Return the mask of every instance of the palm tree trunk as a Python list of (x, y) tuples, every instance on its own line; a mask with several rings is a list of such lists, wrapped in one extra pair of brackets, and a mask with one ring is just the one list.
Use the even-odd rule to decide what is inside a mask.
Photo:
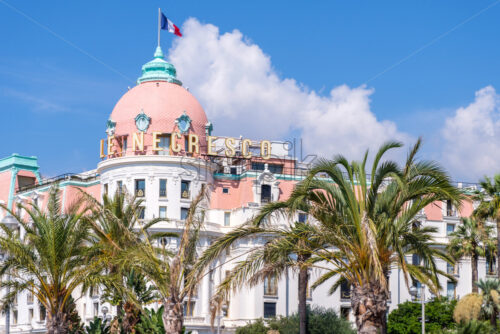
[(388, 294), (385, 288), (378, 282), (367, 282), (361, 286), (357, 285), (353, 286), (351, 294), (351, 304), (356, 321), (357, 329), (358, 334), (385, 334), (386, 330), (385, 325), (385, 317), (387, 309), (387, 302)]
[(299, 271), (298, 286), (298, 290), (299, 304), (298, 308), (299, 314), (299, 334), (308, 334), (307, 327), (307, 307), (306, 303), (307, 299), (308, 272), (307, 267), (301, 267)]
[(472, 280), (472, 292), (474, 293), (478, 293), (478, 288), (477, 284), (478, 278), (478, 255), (475, 251), (471, 258)]
[(497, 264), (497, 276), (500, 280), (500, 209), (499, 211), (498, 209), (499, 213), (497, 213), (496, 221), (497, 233), (497, 260), (496, 258)]
[(491, 314), (490, 317), (490, 323), (492, 327), (492, 328), (496, 329), (497, 327), (497, 313), (496, 309), (494, 309)]
[(46, 326), (47, 330), (47, 334), (67, 334), (69, 330), (69, 325), (66, 320), (67, 317), (65, 313), (61, 312), (59, 312), (55, 314), (47, 314)]
[(164, 301), (164, 311), (162, 317), (165, 330), (165, 334), (181, 334), (182, 332), (184, 316), (183, 313), (183, 306), (182, 302), (176, 299), (172, 298), (168, 298), (168, 299)]

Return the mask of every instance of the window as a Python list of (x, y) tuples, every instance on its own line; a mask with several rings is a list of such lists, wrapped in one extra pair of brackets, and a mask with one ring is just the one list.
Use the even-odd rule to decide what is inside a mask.
[(181, 182), (181, 198), (185, 199), (189, 199), (190, 197), (190, 181), (184, 181), (186, 180), (182, 181)]
[(447, 200), (446, 203), (446, 215), (449, 216), (455, 216), (456, 214), (456, 213), (451, 200)]
[(496, 257), (492, 254), (491, 250), (488, 250), (487, 248), (486, 257), (486, 275), (496, 275), (497, 270), (496, 267)]
[(123, 182), (121, 181), (117, 181), (117, 192), (120, 194), (124, 193), (123, 192)]
[(145, 207), (141, 206), (138, 209), (138, 215), (137, 215), (139, 220), (141, 220), (145, 219)]
[(447, 236), (451, 235), (455, 230), (455, 224), (447, 224), (446, 228), (447, 226), (446, 232)]
[(188, 213), (189, 209), (188, 211), (188, 208), (181, 208), (180, 219), (183, 220), (187, 219)]
[(90, 291), (90, 295), (91, 297), (95, 297), (99, 296), (99, 290), (98, 286), (94, 286), (92, 287), (91, 287)]
[(271, 201), (271, 186), (269, 185), (262, 185), (261, 188), (261, 203), (267, 203)]
[(99, 308), (99, 304), (98, 302), (94, 302), (93, 305), (93, 316), (96, 317), (98, 316)]
[(351, 307), (341, 307), (340, 309), (340, 313), (341, 317), (342, 317), (347, 320), (349, 320), (350, 308)]
[(307, 221), (307, 214), (303, 213), (299, 213), (298, 216), (298, 221), (301, 223), (306, 223)]
[(33, 308), (30, 308), (28, 314), (28, 322), (31, 323), (33, 319), (34, 315), (34, 312)]
[(108, 193), (108, 184), (104, 184), (104, 194), (107, 195)]
[(447, 283), (447, 297), (451, 299), (454, 299), (456, 297), (455, 294), (456, 287), (456, 283), (449, 281)]
[(231, 167), (230, 170), (230, 174), (235, 175), (237, 175), (237, 168), (235, 167)]
[(159, 197), (167, 197), (167, 180), (165, 179), (160, 179), (159, 182)]
[(27, 295), (27, 304), (33, 304), (34, 299), (33, 296), (32, 292), (28, 292)]
[(452, 275), (455, 273), (455, 266), (453, 264), (447, 263), (447, 274)]
[(229, 212), (224, 212), (224, 226), (230, 226), (230, 221), (231, 213)]
[(12, 313), (13, 317), (12, 318), (12, 323), (13, 325), (17, 325), (18, 323), (18, 312), (17, 310), (13, 310)]
[(135, 180), (135, 195), (138, 197), (144, 197), (145, 195), (145, 180), (143, 179), (139, 179)]
[(33, 177), (23, 176), (18, 175), (17, 178), (18, 184), (19, 189), (28, 188), (36, 183), (36, 178)]
[(277, 284), (277, 280), (276, 276), (272, 275), (273, 276), (269, 276), (264, 279), (264, 295), (267, 296), (277, 296), (277, 288), (278, 290)]
[(159, 141), (158, 147), (162, 148), (162, 150), (160, 151), (158, 151), (158, 155), (169, 155), (170, 145), (170, 134), (164, 134), (159, 137), (160, 143)]
[(46, 317), (46, 311), (45, 307), (41, 304), (39, 306), (39, 318), (40, 322), (41, 322), (45, 321)]
[(160, 206), (159, 209), (159, 218), (166, 218), (167, 216), (167, 207), (165, 206)]
[(195, 302), (193, 301), (189, 302), (184, 302), (183, 312), (185, 317), (192, 317), (194, 313)]
[(264, 318), (271, 318), (276, 317), (276, 303), (274, 302), (264, 302)]
[(343, 279), (340, 287), (341, 299), (342, 300), (350, 300), (351, 295), (350, 286), (349, 282), (345, 279)]
[(127, 136), (123, 136), (122, 139), (122, 152), (125, 153), (126, 153), (127, 149)]
[(228, 194), (229, 193), (229, 189), (227, 188), (222, 188), (222, 193), (224, 194)]

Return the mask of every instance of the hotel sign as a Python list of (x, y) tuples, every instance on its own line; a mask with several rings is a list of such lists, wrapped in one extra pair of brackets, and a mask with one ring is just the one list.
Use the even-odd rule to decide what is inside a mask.
[[(170, 140), (170, 147), (160, 147), (161, 138), (167, 135), (161, 132), (152, 132), (152, 151), (157, 152), (166, 150), (170, 150), (174, 153), (178, 153), (182, 150), (181, 146), (183, 135), (185, 139), (184, 142), (187, 147), (186, 152), (200, 154), (200, 144), (199, 137), (195, 134), (182, 135), (180, 132), (173, 132), (169, 134)], [(249, 139), (242, 139), (240, 145), (236, 145), (239, 139), (228, 137), (224, 138), (224, 155), (227, 157), (235, 157), (237, 149), (241, 151), (241, 158), (250, 159), (253, 155), (251, 148), (252, 141)], [(122, 153), (121, 148), (116, 145), (119, 138), (112, 135), (100, 141), (100, 157), (102, 158), (111, 156), (117, 154)], [(132, 134), (132, 152), (144, 152), (144, 140), (145, 132), (136, 132)], [(271, 141), (263, 140), (258, 144), (259, 152), (259, 157), (266, 160), (271, 157)], [(216, 156), (220, 155), (216, 151), (216, 140), (221, 137), (212, 136), (206, 136), (207, 155), (212, 156)], [(127, 142), (121, 136), (122, 145)]]
[[(168, 150), (174, 153), (179, 153), (182, 149), (181, 143), (184, 135), (185, 151), (194, 154), (200, 154), (200, 141), (198, 135), (194, 134), (188, 134), (188, 131), (191, 126), (191, 120), (188, 115), (184, 112), (175, 122), (180, 132), (177, 131), (167, 134), (160, 132), (152, 132), (152, 152), (158, 152)], [(216, 137), (210, 135), (211, 131), (207, 131), (206, 142), (207, 156), (218, 156), (216, 149), (216, 142), (218, 138), (224, 139), (224, 146), (222, 148), (226, 157), (235, 157), (237, 149), (241, 151), (241, 156), (246, 159), (250, 159), (253, 154), (251, 147), (255, 149), (250, 139), (243, 139), (238, 143), (239, 139), (229, 137), (225, 138)], [(100, 157), (103, 158), (112, 156), (116, 154), (121, 154), (124, 146), (128, 146), (125, 136), (115, 137), (115, 130), (116, 122), (108, 119), (106, 132), (109, 137), (100, 141)], [(144, 152), (144, 136), (150, 124), (151, 119), (142, 110), (134, 119), (139, 132), (131, 133), (133, 152)], [(266, 160), (271, 157), (271, 141), (263, 140), (258, 144), (259, 152), (259, 157)], [(164, 147), (160, 146), (162, 139), (169, 136), (169, 147)], [(116, 145), (119, 140), (121, 140), (121, 148)]]

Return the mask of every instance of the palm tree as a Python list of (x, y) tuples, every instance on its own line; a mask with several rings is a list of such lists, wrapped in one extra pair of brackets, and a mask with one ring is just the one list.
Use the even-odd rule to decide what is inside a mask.
[[(90, 258), (99, 259), (102, 264), (102, 268), (110, 279), (106, 283), (103, 298), (118, 306), (118, 314), (122, 321), (122, 328), (126, 333), (131, 332), (135, 324), (139, 319), (140, 309), (143, 303), (151, 302), (154, 296), (154, 291), (145, 288), (144, 277), (138, 272), (134, 271), (132, 267), (127, 265), (121, 266), (117, 265), (115, 260), (121, 253), (134, 246), (143, 242), (143, 232), (164, 219), (158, 218), (152, 219), (147, 224), (141, 225), (140, 216), (143, 200), (130, 196), (125, 190), (115, 192), (114, 196), (102, 195), (102, 203), (88, 193), (81, 191), (81, 195), (92, 214), (87, 217), (92, 231), (92, 251), (89, 255)], [(86, 291), (87, 286), (82, 290)], [(158, 233), (153, 236), (158, 237)]]
[(47, 312), (47, 333), (53, 334), (67, 333), (71, 325), (71, 319), (74, 308), (71, 295), (77, 288), (95, 278), (97, 263), (87, 261), (89, 228), (88, 224), (82, 218), (84, 213), (77, 204), (70, 206), (63, 214), (59, 199), (59, 190), (57, 185), (50, 188), (47, 207), (44, 211), (35, 204), (29, 206), (19, 205), (17, 212), (25, 211), (29, 217), (26, 222), (15, 212), (4, 207), (17, 221), (22, 229), (21, 233), (1, 225), (3, 233), (0, 237), (0, 246), (7, 258), (0, 264), (0, 274), (2, 278), (1, 286), (10, 288), (10, 293), (4, 296), (3, 301), (4, 305), (10, 303), (16, 295), (24, 291), (28, 291), (34, 295)]
[(492, 232), (491, 227), (480, 223), (474, 218), (461, 218), (461, 222), (457, 227), (456, 231), (450, 234), (451, 238), (448, 248), (451, 255), (457, 260), (463, 257), (471, 257), (472, 279), (472, 292), (478, 293), (478, 285), (476, 284), (478, 280), (478, 260), (480, 256), (485, 256), (485, 245), (488, 241)]
[[(194, 267), (193, 273), (199, 273), (206, 269), (210, 264), (220, 257), (224, 250), (230, 247), (235, 242), (245, 238), (261, 236), (269, 241), (258, 247), (252, 248), (244, 260), (240, 261), (232, 271), (219, 286), (213, 300), (216, 308), (220, 308), (222, 302), (227, 300), (230, 292), (244, 285), (254, 286), (267, 280), (278, 280), (290, 269), (298, 271), (299, 327), (299, 334), (307, 334), (307, 308), (308, 270), (312, 264), (310, 260), (312, 254), (311, 250), (317, 250), (323, 247), (315, 227), (305, 222), (297, 222), (280, 226), (273, 226), (270, 219), (263, 219), (277, 212), (284, 213), (290, 222), (297, 208), (290, 206), (294, 203), (283, 202), (269, 203), (261, 211), (259, 216), (254, 221), (237, 228), (216, 240), (214, 244), (205, 251)], [(300, 208), (305, 210), (305, 204)]]
[(500, 280), (496, 279), (492, 280), (481, 280), (476, 284), (482, 291), (483, 302), (481, 306), (482, 311), (486, 316), (490, 318), (490, 323), (496, 330), (497, 324), (498, 313), (500, 309)]
[[(436, 232), (435, 228), (421, 226), (418, 221), (420, 213), (428, 204), (448, 198), (458, 204), (463, 197), (459, 191), (453, 186), (449, 177), (441, 167), (432, 162), (418, 161), (416, 157), (421, 144), (420, 140), (411, 148), (404, 165), (400, 167), (395, 161), (381, 162), (386, 152), (394, 148), (401, 147), (400, 143), (390, 142), (382, 146), (377, 153), (371, 167), (371, 179), (367, 175), (366, 167), (368, 156), (367, 151), (362, 161), (349, 163), (345, 157), (337, 156), (332, 160), (321, 160), (314, 166), (305, 180), (297, 186), (291, 196), (289, 201), (303, 202), (306, 197), (311, 210), (318, 221), (318, 228), (323, 242), (328, 246), (318, 252), (314, 251), (316, 257), (331, 265), (326, 273), (315, 282), (313, 288), (333, 277), (337, 279), (333, 285), (331, 291), (335, 290), (346, 279), (351, 286), (351, 303), (359, 333), (385, 333), (387, 302), (389, 295), (387, 280), (390, 269), (396, 267), (401, 269), (408, 287), (411, 276), (427, 286), (438, 295), (441, 288), (438, 278), (439, 274), (452, 278), (438, 269), (435, 262), (437, 257), (451, 263), (453, 259), (433, 242), (432, 234)], [(419, 264), (408, 263), (407, 256), (411, 254), (416, 254), (423, 261)]]
[[(197, 258), (197, 247), (199, 243), (202, 226), (203, 228), (205, 212), (201, 205), (205, 205), (206, 191), (205, 186), (192, 202), (180, 235), (171, 233), (153, 234), (143, 230), (143, 242), (135, 244), (123, 250), (117, 258), (121, 266), (131, 266), (143, 274), (155, 287), (163, 303), (164, 308), (163, 317), (164, 328), (166, 333), (179, 334), (183, 332), (184, 313), (184, 300), (193, 296), (200, 277), (194, 277), (192, 281), (188, 280), (189, 274)], [(155, 245), (160, 236), (175, 236), (181, 238), (177, 249), (172, 249), (164, 243), (160, 246)]]
[[(489, 177), (485, 177), (484, 180), (480, 181), (480, 184), (483, 190), (481, 194), (482, 196), (482, 200), (479, 206), (475, 211), (475, 214), (482, 218), (490, 218), (494, 219), (496, 223), (497, 235), (497, 262), (500, 257), (500, 174), (496, 174), (492, 181)], [(497, 275), (500, 279), (500, 265), (497, 265)]]

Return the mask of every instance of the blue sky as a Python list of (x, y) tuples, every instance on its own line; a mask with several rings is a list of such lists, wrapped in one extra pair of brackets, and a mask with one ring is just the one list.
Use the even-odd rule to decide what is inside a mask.
[[(453, 146), (453, 140), (441, 134), (447, 118), (452, 119), (448, 131), (460, 136), (462, 130), (475, 136), (466, 142), (484, 142), (477, 128), (470, 131), (461, 127), (464, 119), (457, 118), (457, 109), (466, 108), (478, 100), (476, 93), (485, 87), (500, 88), (500, 4), (496, 1), (386, 1), (382, 2), (342, 1), (306, 2), (300, 1), (145, 1), (137, 2), (110, 1), (0, 1), (0, 106), (3, 117), (0, 157), (15, 153), (38, 156), (42, 172), (49, 175), (93, 169), (98, 161), (98, 140), (104, 136), (105, 123), (115, 103), (139, 75), (141, 65), (150, 59), (156, 45), (157, 8), (161, 7), (170, 19), (182, 27), (188, 18), (195, 18), (199, 25), (187, 32), (206, 28), (208, 24), (218, 27), (218, 34), (233, 34), (235, 29), (242, 33), (241, 40), (248, 45), (255, 45), (268, 57), (272, 74), (281, 79), (293, 79), (304, 93), (311, 92), (319, 96), (329, 96), (332, 89), (345, 85), (351, 89), (362, 87), (366, 92), (369, 111), (380, 122), (386, 120), (394, 123), (396, 137), (409, 142), (422, 135), (425, 141), (424, 157), (443, 161), (458, 180), (473, 181), (485, 173), (500, 172), (487, 162), (482, 165), (469, 164), (470, 174), (460, 167), (460, 157), (443, 158), (443, 147)], [(484, 114), (491, 118), (492, 134), (482, 154), (490, 154), (499, 142), (497, 92), (486, 91), (493, 101)], [(185, 75), (201, 97), (201, 102), (210, 103), (211, 94), (198, 90), (194, 74), (184, 69)], [(288, 138), (306, 133), (311, 130), (290, 127), (279, 132), (279, 137)], [(440, 36), (441, 38), (389, 71), (382, 72)], [(183, 69), (184, 48), (179, 44), (170, 59), (181, 59), (179, 66)], [(163, 31), (162, 44), (165, 51), (170, 48), (175, 37)], [(472, 160), (464, 143), (463, 161)], [(203, 39), (187, 37), (189, 43), (204, 43)], [(472, 114), (483, 115), (472, 106)], [(312, 142), (309, 147), (319, 146), (319, 142)], [(35, 19), (37, 25), (21, 13)], [(215, 119), (223, 117), (212, 111)], [(53, 34), (40, 26), (47, 26)]]

